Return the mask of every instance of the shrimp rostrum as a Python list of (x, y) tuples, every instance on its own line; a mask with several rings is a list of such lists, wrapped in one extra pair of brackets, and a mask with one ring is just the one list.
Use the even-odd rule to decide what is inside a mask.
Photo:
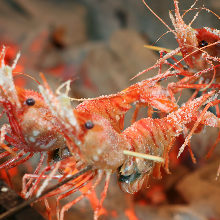
[[(121, 133), (116, 132), (109, 120), (99, 115), (92, 112), (79, 112), (75, 109), (72, 109), (70, 104), (68, 104), (68, 98), (66, 94), (61, 94), (56, 97), (49, 88), (45, 83), (45, 87), (39, 86), (40, 91), (53, 114), (57, 117), (69, 148), (73, 155), (78, 154), (84, 166), (91, 165), (95, 173), (99, 173), (106, 174), (106, 182), (99, 206), (95, 212), (95, 220), (99, 215), (99, 210), (106, 195), (110, 176), (114, 172), (118, 172), (118, 178), (121, 189), (129, 193), (138, 192), (153, 172), (156, 176), (160, 176), (160, 167), (164, 165), (166, 169), (166, 163), (158, 162), (151, 160), (145, 160), (132, 156), (127, 156), (125, 153), (126, 150), (140, 153), (153, 155), (162, 158), (166, 161), (168, 156), (168, 152), (172, 145), (176, 137), (180, 135), (185, 127), (194, 123), (191, 133), (195, 132), (198, 125), (206, 125), (214, 127), (220, 127), (220, 120), (206, 108), (199, 110), (207, 100), (213, 96), (215, 92), (211, 92), (190, 102), (161, 119), (144, 118), (134, 123)], [(61, 209), (60, 218), (64, 219), (64, 213), (77, 201), (75, 200), (67, 204)], [(92, 186), (96, 186), (101, 179), (99, 175)], [(209, 106), (218, 103), (218, 99), (207, 104)], [(84, 193), (80, 198), (81, 199), (91, 191), (88, 189), (88, 193)]]
[(65, 146), (65, 141), (61, 133), (59, 133), (58, 124), (56, 124), (56, 119), (51, 113), (49, 109), (41, 95), (34, 91), (21, 88), (15, 86), (13, 78), (13, 70), (19, 57), (19, 53), (13, 65), (9, 66), (4, 63), (4, 57), (5, 53), (3, 48), (1, 56), (0, 81), (0, 105), (4, 114), (7, 116), (8, 124), (4, 124), (1, 128), (1, 147), (5, 149), (6, 151), (0, 154), (0, 158), (5, 158), (8, 156), (12, 156), (12, 158), (1, 164), (0, 169), (5, 168), (10, 168), (20, 164), (27, 160), (35, 154), (33, 153), (41, 152), (41, 156), (44, 157), (46, 152), (47, 153), (57, 148)]

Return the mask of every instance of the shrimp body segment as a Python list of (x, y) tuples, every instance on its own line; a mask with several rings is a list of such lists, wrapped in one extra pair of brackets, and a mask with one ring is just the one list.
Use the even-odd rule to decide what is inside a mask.
[(137, 83), (118, 93), (106, 96), (102, 96), (94, 99), (90, 99), (83, 102), (76, 107), (76, 112), (92, 112), (95, 114), (100, 115), (105, 118), (109, 120), (114, 129), (118, 132), (124, 129), (124, 117), (130, 108), (131, 109), (132, 105), (136, 105), (149, 106), (157, 109), (162, 112), (169, 113), (176, 110), (178, 106), (175, 102), (171, 101), (168, 91), (159, 85), (149, 86), (149, 80), (144, 80), (141, 82)]
[[(144, 118), (136, 122), (129, 127), (121, 134), (122, 138), (127, 144), (127, 149), (131, 151), (162, 157), (166, 160), (168, 156), (168, 153), (172, 144), (176, 137), (180, 135), (187, 124), (197, 121), (201, 113), (202, 112), (198, 110), (202, 105), (208, 98), (213, 93), (209, 93), (188, 103), (188, 104), (180, 108), (176, 111), (171, 113), (166, 117), (161, 119)], [(153, 172), (156, 177), (160, 177), (160, 166), (165, 164), (144, 160), (140, 158), (127, 157), (121, 167), (119, 171), (119, 183), (122, 190), (131, 193), (137, 192), (141, 189), (142, 185), (148, 178)], [(201, 125), (205, 125), (213, 127), (220, 127), (220, 120), (213, 113), (206, 111), (204, 116), (200, 123)]]

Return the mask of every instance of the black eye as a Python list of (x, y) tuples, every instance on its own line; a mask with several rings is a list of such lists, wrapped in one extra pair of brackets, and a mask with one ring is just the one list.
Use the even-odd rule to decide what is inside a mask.
[(199, 46), (202, 47), (204, 47), (208, 45), (208, 42), (203, 40), (200, 42), (199, 41)]
[(88, 129), (92, 129), (94, 126), (94, 124), (90, 121), (88, 121), (85, 123), (85, 127)]
[(29, 98), (26, 100), (26, 104), (29, 106), (33, 106), (35, 104), (35, 100), (33, 98)]

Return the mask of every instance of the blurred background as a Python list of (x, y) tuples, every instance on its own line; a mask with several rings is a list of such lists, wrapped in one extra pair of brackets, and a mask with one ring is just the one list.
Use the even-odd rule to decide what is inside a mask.
[[(154, 75), (157, 70), (148, 73), (132, 81), (129, 81), (134, 75), (155, 63), (159, 56), (158, 52), (144, 48), (145, 43), (175, 50), (177, 46), (174, 36), (170, 33), (163, 35), (168, 29), (146, 8), (141, 0), (25, 0), (0, 0), (0, 44), (7, 46), (7, 61), (10, 65), (19, 50), (22, 54), (17, 66), (16, 71), (30, 74), (39, 80), (39, 72), (43, 72), (54, 90), (63, 82), (69, 79), (73, 80), (70, 96), (78, 98), (96, 97), (100, 95), (115, 93), (122, 90), (136, 82)], [(199, 163), (193, 165), (187, 152), (178, 162), (175, 155), (171, 156), (171, 169), (172, 175), (165, 175), (162, 181), (152, 180), (151, 187), (133, 196), (126, 196), (118, 187), (116, 177), (112, 178), (107, 198), (104, 204), (107, 211), (102, 219), (135, 219), (129, 209), (133, 200), (137, 216), (141, 219), (176, 219), (215, 220), (220, 219), (220, 188), (219, 181), (214, 181), (219, 163), (219, 147), (217, 147), (215, 155), (208, 161), (198, 158), (203, 158), (216, 139), (217, 135), (217, 129), (208, 129), (204, 139), (204, 134), (196, 135), (192, 141), (192, 147)], [(173, 0), (147, 0), (150, 7), (172, 28), (169, 16), (169, 11), (174, 9)], [(93, 213), (88, 201), (85, 199), (70, 210), (66, 215), (66, 219), (92, 219)], [(193, 24), (192, 28), (201, 28), (205, 26), (220, 29), (219, 19), (206, 11), (202, 11)], [(184, 18), (187, 24), (202, 5), (220, 15), (220, 1), (212, 0), (199, 0), (195, 6), (198, 10), (191, 10)], [(37, 89), (37, 84), (33, 81), (24, 76), (16, 76), (16, 85), (27, 88)], [(20, 187), (16, 185), (20, 180), (22, 173), (27, 171), (31, 172), (31, 166), (37, 162), (37, 157), (21, 172), (21, 176), (15, 175), (15, 189), (19, 191)], [(180, 0), (179, 6), (182, 13), (189, 8), (195, 2), (190, 0)], [(30, 219), (30, 215), (24, 214), (21, 219)], [(104, 186), (100, 186), (99, 193)], [(42, 211), (42, 207), (38, 208)]]

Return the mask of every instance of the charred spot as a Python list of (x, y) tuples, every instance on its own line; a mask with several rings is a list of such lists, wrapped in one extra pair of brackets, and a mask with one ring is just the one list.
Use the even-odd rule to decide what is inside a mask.
[(92, 129), (94, 126), (93, 122), (92, 121), (88, 121), (85, 123), (85, 127), (88, 129)]
[(29, 98), (24, 102), (29, 106), (33, 106), (35, 104), (35, 100), (33, 98)]
[(208, 42), (204, 40), (203, 40), (199, 42), (199, 46), (201, 47), (204, 47), (208, 45)]

